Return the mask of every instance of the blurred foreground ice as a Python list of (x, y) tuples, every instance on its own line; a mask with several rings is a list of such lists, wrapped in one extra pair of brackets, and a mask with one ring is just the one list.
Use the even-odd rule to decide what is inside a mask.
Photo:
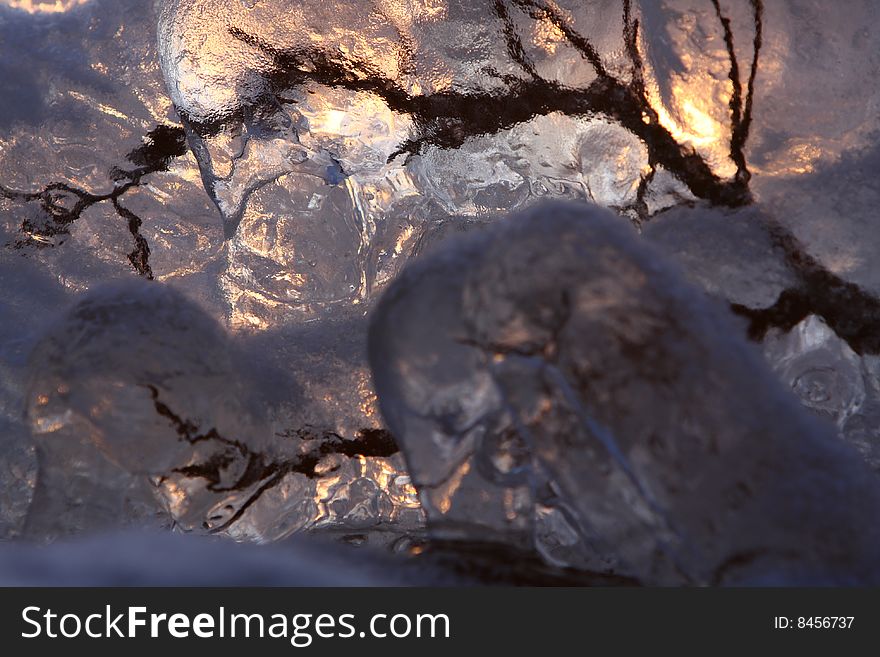
[[(416, 486), (421, 490), (431, 531), (444, 535), (521, 540), (534, 521), (536, 503), (564, 508), (589, 557), (653, 583), (870, 582), (880, 577), (880, 538), (872, 520), (880, 507), (880, 482), (851, 449), (834, 439), (830, 426), (812, 419), (774, 378), (756, 350), (737, 334), (726, 312), (680, 279), (678, 273), (609, 213), (597, 209), (551, 203), (446, 246), (411, 266), (393, 283), (374, 313), (369, 352), (384, 416), (404, 448)], [(808, 327), (805, 344), (794, 345), (793, 362), (780, 358), (784, 378), (813, 406), (843, 421), (856, 404), (845, 364), (851, 354), (831, 352)]]
[(382, 567), (381, 561), (369, 568), (353, 565), (351, 555), (340, 546), (301, 543), (274, 548), (249, 548), (225, 542), (180, 535), (128, 531), (94, 536), (56, 543), (52, 546), (36, 548), (31, 545), (11, 543), (0, 545), (0, 586), (379, 586), (405, 583), (405, 579)]
[[(29, 360), (30, 379), (27, 390), (27, 418), (37, 446), (39, 473), (25, 535), (38, 540), (134, 523), (158, 522), (190, 532), (224, 532), (236, 538), (266, 542), (334, 519), (352, 528), (374, 527), (384, 521), (404, 532), (420, 528), (419, 504), (407, 491), (409, 481), (389, 466), (384, 474), (376, 460), (395, 456), (398, 447), (381, 431), (349, 442), (339, 437), (322, 441), (311, 435), (273, 436), (249, 381), (241, 374), (240, 359), (217, 323), (177, 292), (161, 284), (135, 280), (90, 292), (43, 336)], [(378, 457), (359, 475), (352, 471), (352, 460)], [(340, 473), (348, 480), (344, 493), (338, 484)]]

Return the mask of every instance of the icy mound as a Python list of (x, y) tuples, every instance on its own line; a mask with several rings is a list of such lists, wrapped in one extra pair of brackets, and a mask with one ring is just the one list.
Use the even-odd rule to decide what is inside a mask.
[(29, 537), (42, 540), (121, 525), (158, 523), (187, 531), (226, 533), (236, 538), (267, 542), (322, 523), (342, 524), (355, 529), (396, 522), (400, 530), (417, 530), (421, 519), (406, 478), (380, 460), (365, 463), (366, 457), (390, 457), (398, 448), (383, 431), (353, 439), (309, 435), (273, 436), (264, 416), (265, 403), (253, 397), (254, 384), (241, 374), (242, 368), (223, 330), (184, 296), (161, 284), (134, 281), (91, 292), (50, 328), (31, 354), (27, 406), (28, 421), (38, 448), (39, 474), (26, 528)]
[(857, 457), (783, 391), (757, 351), (740, 338), (729, 317), (610, 214), (595, 208), (549, 204), (456, 242), (411, 265), (383, 296), (371, 325), (371, 359), (384, 416), (401, 442), (428, 515), (429, 528), (437, 534), (527, 541), (539, 504), (566, 509), (584, 549), (645, 581), (658, 583), (815, 582), (877, 581), (878, 535), (871, 520), (880, 504), (880, 485)]
[[(131, 521), (151, 502), (150, 483), (167, 493), (179, 519), (204, 511), (179, 481), (189, 471), (196, 471), (199, 465), (213, 463), (217, 481), (205, 480), (200, 488), (231, 491), (247, 467), (247, 456), (267, 446), (267, 426), (252, 414), (221, 328), (184, 297), (164, 286), (135, 281), (90, 293), (48, 331), (31, 354), (27, 406), (28, 421), (39, 448), (40, 473), (28, 525), (33, 534), (46, 535), (99, 528), (113, 522)], [(130, 489), (130, 497), (118, 493)]]

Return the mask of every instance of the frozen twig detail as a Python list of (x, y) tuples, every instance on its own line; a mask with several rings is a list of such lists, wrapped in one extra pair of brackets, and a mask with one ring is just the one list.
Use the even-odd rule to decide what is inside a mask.
[(93, 194), (64, 183), (51, 183), (39, 192), (23, 192), (0, 185), (0, 197), (19, 202), (39, 202), (45, 221), (35, 221), (30, 217), (23, 220), (21, 230), (27, 237), (14, 243), (15, 249), (27, 246), (50, 246), (54, 237), (67, 235), (71, 225), (80, 219), (84, 211), (101, 202), (110, 201), (119, 216), (126, 221), (135, 243), (135, 248), (128, 256), (129, 261), (138, 274), (149, 279), (154, 278), (149, 262), (150, 250), (147, 241), (140, 232), (143, 220), (121, 204), (122, 197), (130, 190), (141, 185), (144, 178), (150, 174), (166, 170), (172, 159), (182, 156), (186, 151), (185, 133), (182, 127), (160, 125), (146, 135), (143, 145), (128, 154), (127, 159), (137, 166), (133, 169), (113, 168), (109, 174), (114, 184), (112, 191), (104, 194)]
[[(652, 170), (661, 165), (681, 180), (695, 196), (721, 206), (735, 207), (750, 204), (749, 177), (743, 151), (751, 121), (752, 99), (761, 41), (761, 2), (753, 2), (756, 33), (755, 51), (744, 101), (731, 35), (727, 40), (731, 57), (731, 78), (733, 82), (731, 155), (739, 171), (732, 181), (720, 179), (696, 151), (676, 141), (647, 99), (644, 77), (644, 66), (639, 46), (639, 22), (628, 0), (623, 2), (623, 41), (631, 64), (632, 80), (621, 80), (611, 75), (591, 41), (576, 30), (554, 4), (543, 0), (493, 0), (493, 10), (499, 21), (509, 56), (524, 74), (501, 76), (507, 88), (502, 92), (446, 91), (425, 95), (412, 95), (368, 63), (317, 48), (283, 49), (237, 27), (229, 27), (229, 35), (267, 55), (274, 63), (269, 86), (272, 96), (286, 88), (310, 82), (379, 96), (392, 110), (412, 116), (416, 130), (390, 157), (389, 161), (399, 156), (413, 157), (429, 146), (447, 149), (459, 148), (469, 137), (493, 134), (541, 115), (557, 112), (574, 116), (601, 114), (621, 124), (646, 144)], [(542, 78), (524, 48), (512, 12), (520, 11), (534, 21), (548, 21), (594, 70), (597, 78), (585, 88), (577, 88)], [(214, 124), (189, 122), (203, 136), (217, 131), (227, 118)], [(729, 21), (721, 15), (723, 27), (729, 33)]]

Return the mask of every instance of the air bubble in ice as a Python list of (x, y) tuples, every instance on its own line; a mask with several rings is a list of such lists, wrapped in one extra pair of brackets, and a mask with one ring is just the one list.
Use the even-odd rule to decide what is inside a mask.
[(849, 417), (858, 412), (866, 398), (860, 357), (817, 316), (811, 315), (786, 334), (769, 337), (765, 344), (765, 352), (773, 368), (805, 406), (843, 427)]

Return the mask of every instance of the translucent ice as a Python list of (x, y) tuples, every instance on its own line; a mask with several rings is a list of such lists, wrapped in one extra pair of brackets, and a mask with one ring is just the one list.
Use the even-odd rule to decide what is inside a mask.
[(861, 363), (861, 370), (864, 377), (866, 394), (865, 401), (858, 413), (851, 416), (843, 427), (841, 433), (845, 440), (856, 447), (868, 463), (876, 472), (880, 473), (880, 359), (876, 356), (864, 356)]
[[(24, 361), (31, 344), (30, 335), (76, 295), (100, 283), (139, 274), (171, 282), (218, 319), (226, 320), (226, 308), (218, 278), (218, 265), (228, 250), (215, 208), (204, 191), (195, 159), (186, 151), (183, 131), (163, 90), (156, 57), (153, 16), (143, 0), (94, 0), (70, 11), (32, 17), (0, 6), (2, 68), (9, 85), (20, 91), (14, 112), (0, 101), (0, 162), (4, 171), (0, 181), (0, 229), (4, 246), (1, 253), (4, 290), (2, 332), (2, 413), (11, 426), (3, 435), (9, 443), (0, 466), (8, 497), (2, 511), (3, 533), (20, 531), (22, 513), (33, 493), (33, 455), (21, 425)], [(365, 333), (339, 328), (347, 341), (332, 339), (335, 332), (326, 326), (317, 331), (333, 346), (317, 354), (289, 347), (283, 336), (273, 335), (250, 360), (287, 372), (285, 395), (275, 378), (255, 392), (273, 403), (270, 432), (292, 437), (274, 439), (298, 453), (301, 430), (315, 440), (301, 440), (314, 452), (326, 436), (356, 440), (360, 431), (380, 429), (362, 410), (372, 396), (365, 364), (352, 355)], [(320, 509), (324, 495), (346, 496), (351, 480), (376, 475), (380, 481), (405, 481), (397, 453), (386, 456), (352, 456), (321, 492), (307, 483), (288, 487), (314, 496), (307, 509)], [(288, 519), (281, 510), (274, 525), (268, 512), (251, 524), (248, 535), (264, 540), (299, 524)], [(411, 490), (398, 485), (393, 510), (375, 518), (377, 523), (396, 517), (397, 503), (410, 504)], [(202, 528), (205, 513), (197, 508), (189, 517), (177, 516), (177, 526)], [(316, 511), (310, 520), (342, 525), (341, 516)], [(202, 490), (206, 481), (197, 477), (186, 479), (187, 489)], [(265, 492), (286, 510), (289, 497), (277, 499), (280, 488)], [(189, 408), (173, 408), (182, 418), (189, 419)]]
[(780, 578), (787, 582), (877, 580), (877, 534), (871, 520), (880, 502), (880, 487), (853, 452), (801, 409), (775, 380), (756, 349), (744, 342), (727, 316), (614, 217), (586, 206), (549, 205), (448, 245), (411, 265), (382, 298), (371, 325), (371, 359), (384, 416), (401, 441), (432, 526), (444, 532), (447, 524), (509, 541), (530, 528), (532, 503), (554, 488), (582, 541), (615, 566), (651, 582), (728, 583)]
[(834, 422), (842, 439), (855, 447), (875, 470), (880, 469), (880, 435), (877, 430), (880, 382), (876, 356), (856, 354), (848, 344), (833, 332), (821, 318), (811, 314), (789, 332), (775, 331), (768, 336), (764, 344), (765, 353), (771, 365), (785, 384), (789, 386), (805, 406), (818, 415)]
[(383, 431), (364, 431), (355, 439), (309, 432), (273, 436), (263, 415), (265, 404), (252, 398), (257, 386), (247, 383), (232, 345), (217, 324), (183, 296), (162, 285), (133, 282), (97, 291), (81, 301), (39, 341), (30, 359), (31, 380), (27, 390), (28, 418), (39, 452), (39, 477), (28, 523), (28, 534), (42, 539), (118, 524), (149, 522), (150, 515), (161, 523), (165, 513), (175, 526), (186, 531), (223, 532), (241, 540), (270, 541), (312, 527), (346, 527), (353, 530), (390, 524), (412, 532), (421, 526), (420, 511), (407, 477), (400, 471), (395, 442)]
[(860, 359), (847, 344), (838, 338), (821, 319), (811, 315), (785, 336), (772, 337), (764, 344), (768, 359), (783, 381), (788, 384), (804, 405), (842, 427), (851, 416), (859, 411), (865, 399), (865, 390)]
[[(135, 521), (158, 511), (153, 494), (154, 485), (166, 493), (166, 479), (203, 463), (214, 463), (217, 487), (230, 486), (241, 479), (248, 463), (240, 454), (260, 450), (266, 443), (266, 434), (243, 401), (247, 399), (234, 368), (225, 337), (216, 324), (189, 301), (165, 286), (134, 282), (94, 292), (82, 300), (46, 333), (34, 350), (29, 361), (30, 379), (27, 392), (27, 417), (38, 448), (39, 476), (27, 527), (33, 536), (46, 537)], [(172, 516), (184, 516), (183, 511), (172, 509)]]
[[(639, 9), (633, 2), (549, 3), (539, 0), (487, 3), (425, 0), (327, 3), (318, 1), (268, 0), (252, 3), (211, 0), (168, 0), (160, 3), (159, 35), (160, 59), (168, 90), (185, 125), (207, 189), (219, 207), (231, 241), (223, 284), (234, 322), (261, 329), (294, 318), (313, 318), (340, 304), (362, 304), (396, 274), (424, 233), (438, 222), (506, 211), (549, 197), (586, 199), (621, 210), (639, 221), (661, 208), (698, 196), (736, 205), (746, 199), (745, 180), (727, 152), (723, 131), (692, 139), (663, 107), (665, 96), (655, 91), (648, 41), (642, 38)], [(721, 50), (714, 68), (693, 73), (717, 78), (711, 116), (702, 123), (729, 122), (720, 67), (731, 65), (729, 54)], [(724, 22), (708, 11), (705, 31), (718, 33)]]
[[(818, 10), (793, 3), (667, 1), (660, 3), (517, 0), (489, 3), (442, 0), (344, 2), (169, 0), (160, 3), (159, 37), (161, 65), (169, 93), (187, 128), (207, 189), (219, 207), (232, 240), (222, 281), (235, 323), (262, 328), (293, 318), (312, 318), (341, 304), (364, 304), (399, 270), (424, 232), (437, 222), (512, 210), (548, 196), (584, 198), (617, 209), (641, 224), (662, 209), (698, 198), (726, 208), (750, 204), (755, 188), (793, 232), (812, 236), (824, 230), (829, 211), (838, 215), (850, 194), (839, 196), (809, 182), (801, 194), (803, 176), (863, 147), (877, 127), (877, 30), (877, 7), (858, 1), (826, 20)], [(835, 261), (833, 249), (854, 251), (851, 230), (866, 222), (870, 201), (840, 219), (846, 235), (807, 243), (833, 271), (860, 269), (851, 257)], [(833, 62), (850, 62), (845, 75)]]
[[(684, 0), (656, 2), (545, 0), (392, 0), (327, 2), (283, 0), (0, 0), (0, 388), (0, 537), (19, 536), (36, 481), (36, 459), (23, 416), (27, 355), (44, 324), (86, 291), (107, 282), (141, 276), (171, 284), (229, 330), (232, 345), (246, 354), (230, 373), (266, 410), (265, 470), (251, 469), (240, 490), (219, 490), (238, 475), (238, 457), (223, 472), (198, 459), (157, 487), (111, 462), (85, 436), (86, 448), (69, 469), (75, 485), (98, 478), (136, 510), (96, 509), (95, 517), (155, 523), (264, 541), (310, 527), (360, 542), (417, 543), (423, 518), (407, 469), (378, 412), (365, 353), (366, 320), (372, 301), (414, 255), (432, 253), (454, 234), (478, 232), (505, 212), (554, 196), (588, 199), (616, 210), (714, 296), (735, 306), (751, 339), (779, 346), (811, 373), (795, 391), (820, 414), (838, 419), (838, 433), (880, 471), (880, 276), (872, 255), (877, 249), (880, 8), (870, 0), (852, 0), (839, 12), (817, 3)], [(538, 549), (551, 564), (619, 567), (621, 557), (578, 525), (576, 507), (557, 481), (523, 463), (535, 461), (511, 427), (517, 415), (502, 413), (459, 490), (487, 485), (484, 524), (506, 539)], [(482, 537), (487, 527), (470, 527), (463, 499), (453, 495), (443, 532)], [(826, 325), (818, 351), (801, 339), (804, 321)], [(814, 377), (813, 357), (831, 353), (834, 375)], [(184, 401), (169, 408), (183, 425), (201, 411)], [(422, 488), (439, 505), (448, 490)], [(488, 392), (461, 415), (493, 402)], [(88, 488), (72, 488), (72, 500), (89, 498)], [(861, 379), (853, 376), (851, 354), (858, 356)], [(508, 363), (509, 378), (530, 378)], [(792, 371), (778, 370), (788, 388)]]

